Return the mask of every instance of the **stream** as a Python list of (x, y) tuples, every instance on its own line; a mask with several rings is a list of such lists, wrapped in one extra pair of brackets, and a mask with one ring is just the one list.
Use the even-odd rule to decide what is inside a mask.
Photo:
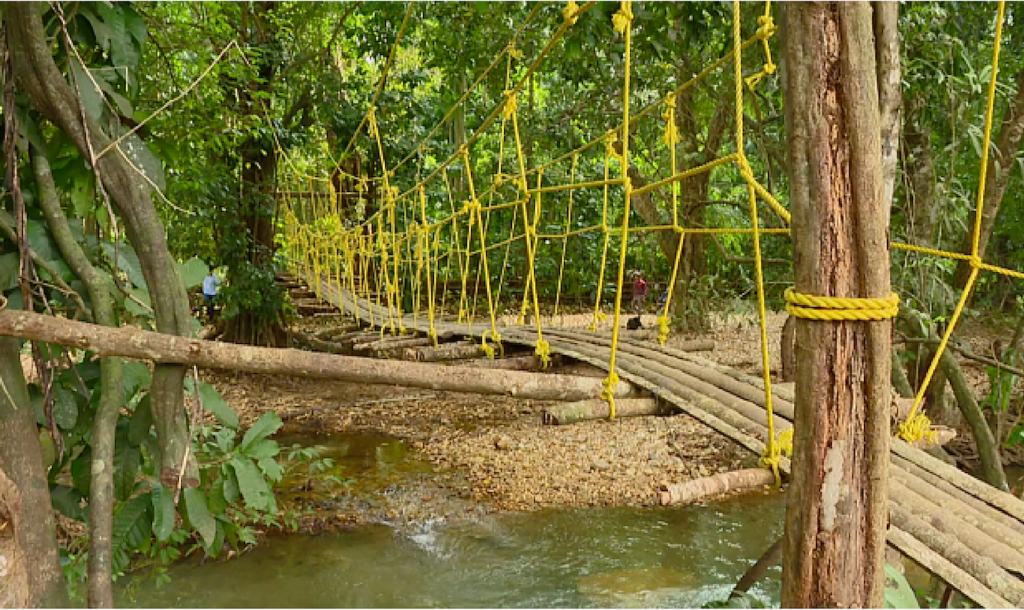
[[(228, 561), (190, 558), (168, 568), (172, 583), (159, 588), (144, 572), (119, 579), (117, 605), (132, 607), (552, 607), (699, 607), (708, 601), (725, 598), (743, 573), (782, 533), (786, 499), (781, 493), (755, 494), (707, 505), (640, 509), (626, 508), (552, 509), (526, 513), (477, 514), (466, 518), (429, 519), (413, 523), (360, 526), (330, 534), (270, 536), (251, 551)], [(393, 468), (420, 470), (386, 437), (376, 437), (373, 442), (331, 443), (334, 456), (353, 476), (381, 470), (381, 457)], [(751, 593), (764, 603), (778, 605), (780, 569), (772, 568)]]

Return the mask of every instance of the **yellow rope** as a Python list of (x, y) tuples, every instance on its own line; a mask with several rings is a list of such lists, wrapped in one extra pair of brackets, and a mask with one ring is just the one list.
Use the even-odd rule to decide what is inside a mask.
[(980, 169), (977, 201), (976, 222), (973, 230), (971, 254), (969, 259), (971, 271), (950, 321), (931, 362), (906, 420), (899, 427), (897, 435), (908, 442), (919, 440), (921, 429), (928, 429), (922, 419), (926, 417), (919, 411), (925, 394), (976, 281), (982, 262), (978, 254), (984, 203), (994, 109), (1005, 8), (1005, 2), (999, 1), (998, 6), (992, 64), (985, 121), (983, 152)]
[[(609, 419), (614, 419), (616, 414), (615, 402), (613, 393), (618, 381), (616, 366), (616, 358), (620, 328), (621, 307), (628, 240), (632, 190), (632, 182), (628, 176), (629, 162), (629, 128), (622, 130), (621, 174), (624, 188), (624, 208), (621, 232), (621, 241), (610, 353), (609, 366), (609, 375), (605, 380), (605, 390), (602, 395), (609, 403)], [(633, 17), (630, 0), (622, 0), (620, 11), (613, 16), (613, 27), (625, 37), (623, 103), (623, 125), (629, 125), (631, 41), (631, 25)]]

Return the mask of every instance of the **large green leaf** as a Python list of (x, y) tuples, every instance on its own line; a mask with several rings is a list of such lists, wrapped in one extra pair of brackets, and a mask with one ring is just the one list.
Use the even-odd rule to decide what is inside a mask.
[(162, 162), (149, 148), (147, 144), (134, 133), (127, 135), (130, 129), (117, 124), (113, 133), (119, 137), (126, 135), (124, 139), (118, 146), (124, 153), (135, 167), (143, 173), (155, 187), (162, 192), (166, 190), (165, 176)]
[(20, 256), (15, 252), (0, 255), (0, 292), (5, 292), (18, 286)]
[(268, 439), (263, 439), (253, 445), (244, 453), (253, 459), (259, 460), (276, 457), (280, 450), (279, 446), (276, 441)]
[(205, 382), (200, 382), (199, 387), (199, 395), (203, 408), (215, 416), (223, 425), (233, 429), (237, 429), (239, 425), (239, 421), (237, 413), (229, 406), (217, 390), (211, 385)]
[(134, 286), (144, 290), (147, 286), (141, 267), (141, 263), (136, 253), (132, 247), (122, 243), (115, 249), (115, 245), (108, 242), (102, 242), (102, 247), (107, 256), (113, 261), (116, 255), (118, 268), (122, 270), (128, 277)]
[(213, 544), (216, 534), (216, 522), (209, 510), (207, 503), (206, 495), (198, 488), (188, 488), (183, 491), (189, 521), (192, 525), (201, 535), (205, 546), (209, 547)]
[(112, 546), (115, 551), (125, 551), (140, 547), (143, 541), (149, 537), (152, 526), (151, 499), (150, 494), (146, 493), (136, 497), (125, 503), (116, 511), (113, 521), (112, 540)]
[(122, 373), (123, 377), (123, 384), (124, 397), (126, 401), (130, 400), (139, 390), (149, 387), (152, 381), (152, 374), (148, 365), (139, 362), (127, 361), (123, 363)]
[(193, 257), (187, 261), (179, 264), (179, 270), (184, 284), (187, 291), (195, 289), (202, 285), (203, 280), (209, 273), (209, 266), (199, 258)]
[(261, 472), (249, 458), (235, 457), (230, 463), (236, 475), (241, 494), (248, 508), (256, 510), (268, 510), (270, 506), (271, 492)]
[(55, 385), (52, 390), (53, 401), (52, 410), (53, 416), (56, 423), (62, 430), (71, 430), (75, 425), (78, 419), (78, 405), (75, 393), (62, 385)]
[(71, 467), (72, 478), (74, 487), (84, 496), (88, 496), (90, 492), (91, 482), (91, 447), (87, 446), (72, 462)]
[(147, 290), (139, 288), (132, 288), (129, 292), (135, 299), (125, 299), (124, 304), (125, 308), (132, 314), (138, 317), (152, 318), (154, 314), (152, 308), (150, 296)]
[(98, 120), (102, 117), (105, 104), (102, 96), (90, 79), (88, 74), (78, 61), (72, 61), (72, 71), (74, 78), (72, 86), (77, 87), (83, 106), (88, 114)]
[(79, 491), (72, 487), (61, 485), (55, 485), (51, 487), (51, 500), (54, 508), (67, 517), (82, 522), (88, 522), (88, 511), (81, 504), (83, 497)]
[(904, 575), (891, 565), (885, 564), (886, 583), (884, 591), (884, 608), (921, 608), (912, 587), (909, 584)]
[(135, 446), (140, 446), (145, 439), (149, 437), (150, 431), (153, 424), (153, 418), (150, 401), (150, 394), (148, 394), (141, 399), (136, 407), (131, 419), (128, 435), (129, 443)]
[(268, 411), (261, 416), (245, 434), (240, 447), (240, 451), (247, 452), (252, 444), (273, 434), (280, 428), (283, 423), (277, 415), (272, 411)]
[(153, 532), (159, 541), (163, 542), (167, 540), (173, 531), (175, 523), (175, 508), (172, 490), (157, 484), (152, 491), (152, 502), (154, 515), (153, 526)]
[(141, 462), (141, 453), (138, 447), (132, 445), (128, 438), (130, 423), (123, 419), (118, 422), (115, 437), (114, 470), (114, 480), (115, 494), (118, 499), (123, 501), (129, 498), (134, 490), (136, 478)]

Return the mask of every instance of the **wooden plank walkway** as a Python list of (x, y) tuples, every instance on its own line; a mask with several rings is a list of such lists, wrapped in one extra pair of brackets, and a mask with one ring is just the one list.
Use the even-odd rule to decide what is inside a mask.
[[(1014, 496), (996, 489), (898, 439), (893, 439), (890, 481), (891, 524), (888, 536), (889, 544), (928, 569), (982, 607), (1024, 607), (1024, 552), (1024, 503)], [(762, 380), (693, 354), (621, 337), (616, 361), (619, 377), (645, 389), (758, 455), (763, 452), (767, 433)], [(543, 335), (551, 350), (607, 370), (611, 339), (586, 331), (544, 327)], [(305, 276), (306, 283), (323, 299), (368, 325), (389, 330), (397, 312), (358, 297), (332, 283)], [(489, 323), (480, 322), (472, 324), (437, 322), (434, 330), (442, 337), (480, 337), (491, 328)], [(773, 388), (777, 431), (792, 427), (793, 409), (792, 390)], [(533, 346), (537, 330), (522, 326), (498, 326), (503, 342)], [(426, 334), (430, 327), (426, 317), (406, 315), (401, 318), (402, 328)], [(724, 374), (734, 381), (720, 387), (708, 382), (707, 370)], [(785, 458), (780, 468), (788, 475), (790, 464)]]

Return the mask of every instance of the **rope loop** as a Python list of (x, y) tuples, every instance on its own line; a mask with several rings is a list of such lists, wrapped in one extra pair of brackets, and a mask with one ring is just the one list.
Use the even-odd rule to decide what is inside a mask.
[(370, 105), (367, 110), (367, 123), (368, 121), (367, 131), (370, 137), (377, 137), (378, 133), (378, 128), (375, 115), (376, 108), (374, 105)]
[(510, 43), (508, 46), (508, 54), (512, 59), (517, 61), (522, 59), (524, 55), (523, 51), (515, 47), (514, 43)]
[(510, 119), (515, 113), (517, 109), (517, 97), (514, 90), (504, 90), (504, 96), (505, 100), (502, 112), (504, 120)]
[(539, 337), (535, 343), (535, 354), (541, 358), (541, 369), (545, 369), (548, 368), (551, 358), (551, 352), (549, 343), (545, 340)]
[(793, 428), (789, 428), (778, 435), (777, 439), (769, 439), (769, 443), (766, 444), (764, 452), (758, 463), (762, 467), (771, 469), (775, 477), (777, 486), (781, 484), (781, 476), (779, 471), (779, 467), (782, 457), (792, 457), (793, 451)]
[(934, 443), (937, 437), (936, 433), (931, 427), (931, 422), (927, 415), (922, 412), (916, 412), (898, 425), (897, 437), (901, 438), (907, 442), (912, 444), (923, 439), (930, 443)]
[(620, 10), (613, 15), (612, 20), (615, 31), (624, 35), (632, 22), (634, 18), (629, 1), (622, 1)]
[(659, 326), (658, 339), (660, 345), (665, 345), (670, 331), (669, 317), (666, 315), (662, 315), (657, 318), (658, 328)]
[(816, 320), (832, 320), (879, 321), (895, 317), (898, 313), (900, 299), (894, 292), (888, 298), (848, 298), (815, 296), (798, 293), (792, 288), (788, 288), (784, 294), (787, 304), (786, 309), (790, 314), (800, 318)]
[(614, 390), (617, 386), (620, 380), (620, 379), (616, 372), (613, 370), (609, 372), (609, 376), (602, 381), (604, 388), (599, 396), (609, 403), (610, 411), (609, 420), (613, 420), (615, 417), (615, 409)]
[(578, 4), (573, 0), (568, 0), (565, 7), (562, 9), (561, 13), (565, 22), (568, 22), (570, 26), (575, 25), (580, 17), (576, 14), (579, 8)]

